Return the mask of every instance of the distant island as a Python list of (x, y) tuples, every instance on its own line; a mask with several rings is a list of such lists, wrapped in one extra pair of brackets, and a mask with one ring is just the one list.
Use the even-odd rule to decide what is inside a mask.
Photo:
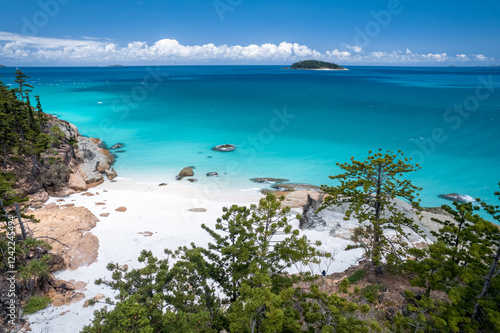
[(324, 62), (325, 61), (309, 60), (303, 60), (305, 61), (300, 61), (292, 64), (290, 68), (291, 69), (296, 69), (317, 70), (349, 70), (345, 68), (334, 63)]
[(7, 67), (4, 65), (0, 65), (0, 67)]
[(108, 65), (103, 67), (122, 67), (125, 65), (115, 64), (113, 65)]

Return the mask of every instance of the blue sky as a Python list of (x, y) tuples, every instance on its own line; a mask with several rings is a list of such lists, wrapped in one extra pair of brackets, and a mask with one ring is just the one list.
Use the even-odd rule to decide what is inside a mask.
[(418, 0), (381, 0), (359, 1), (306, 0), (271, 1), (249, 0), (193, 0), (189, 1), (151, 0), (38, 0), (0, 0), (0, 65), (102, 65), (118, 63), (129, 65), (154, 64), (287, 64), (296, 60), (316, 58), (344, 64), (375, 65), (454, 65), (468, 66), (500, 64), (500, 0), (484, 0), (473, 2), (469, 0), (442, 1)]

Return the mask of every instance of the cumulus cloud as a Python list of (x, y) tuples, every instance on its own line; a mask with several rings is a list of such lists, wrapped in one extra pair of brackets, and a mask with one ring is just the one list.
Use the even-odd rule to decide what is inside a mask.
[(482, 54), (476, 54), (478, 55), (474, 55), (474, 58), (479, 61), (484, 61), (488, 60), (487, 57)]
[(351, 51), (355, 53), (362, 53), (363, 51), (362, 47), (355, 45), (356, 46), (347, 45), (346, 48)]
[(440, 63), (446, 61), (478, 61), (495, 60), (480, 54), (469, 56), (462, 53), (450, 58), (446, 53), (414, 53), (409, 50), (365, 52), (360, 46), (353, 46), (347, 45), (341, 49), (335, 49), (322, 52), (312, 49), (307, 46), (296, 43), (283, 42), (279, 44), (267, 43), (242, 46), (238, 45), (216, 45), (212, 43), (200, 45), (184, 45), (174, 39), (161, 39), (151, 45), (142, 41), (133, 41), (125, 45), (120, 45), (104, 38), (84, 37), (82, 39), (50, 38), (23, 35), (6, 32), (0, 32), (0, 58), (7, 59), (16, 64), (45, 63), (68, 65), (82, 64), (87, 65), (96, 65), (113, 63), (136, 64), (152, 63), (159, 64), (190, 63), (233, 63), (241, 62), (250, 63), (275, 62), (280, 63), (308, 59), (317, 59), (345, 63), (409, 64), (428, 63)]

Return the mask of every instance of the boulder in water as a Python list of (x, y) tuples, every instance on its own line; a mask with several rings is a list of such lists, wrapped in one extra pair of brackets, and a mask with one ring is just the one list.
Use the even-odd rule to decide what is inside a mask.
[(117, 143), (113, 145), (108, 149), (110, 150), (114, 150), (122, 148), (125, 146), (123, 143)]
[(209, 172), (205, 175), (208, 177), (218, 176), (218, 173), (216, 172)]
[(258, 183), (276, 184), (283, 183), (289, 181), (288, 179), (273, 178), (267, 177), (261, 177), (259, 178), (253, 178), (249, 180), (253, 181), (251, 182)]
[(235, 150), (236, 148), (236, 146), (232, 144), (225, 144), (221, 145), (218, 145), (212, 148), (213, 151), (227, 152), (231, 152)]
[(439, 197), (448, 200), (452, 201), (456, 201), (460, 203), (465, 203), (472, 202), (476, 201), (471, 196), (467, 195), (454, 193), (449, 193), (451, 194), (441, 194), (437, 196)]
[(189, 177), (194, 176), (193, 167), (189, 166), (191, 167), (186, 167), (182, 169), (178, 175), (176, 177), (177, 180), (181, 180), (185, 177)]
[(271, 186), (273, 188), (278, 190), (279, 191), (293, 191), (308, 190), (312, 190), (320, 192), (322, 192), (321, 188), (320, 187), (308, 184), (284, 183), (279, 183)]

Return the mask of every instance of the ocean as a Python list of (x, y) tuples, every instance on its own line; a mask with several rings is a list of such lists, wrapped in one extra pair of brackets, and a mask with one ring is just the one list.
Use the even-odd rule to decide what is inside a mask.
[[(117, 154), (116, 170), (120, 176), (141, 182), (162, 183), (176, 182), (175, 175), (185, 166), (195, 166), (195, 178), (208, 189), (238, 188), (248, 190), (269, 186), (252, 183), (249, 179), (256, 177), (286, 178), (295, 183), (335, 185), (328, 176), (342, 172), (335, 164), (366, 157), (369, 150), (401, 150), (423, 168), (408, 176), (414, 184), (423, 188), (420, 197), (424, 206), (437, 206), (451, 202), (438, 198), (439, 194), (455, 192), (499, 204), (493, 192), (499, 190), (500, 170), (500, 68), (416, 67), (373, 67), (351, 66), (349, 71), (320, 71), (288, 70), (280, 66), (151, 66), (147, 67), (47, 67), (19, 68), (32, 78), (27, 81), (35, 87), (32, 96), (40, 94), (43, 110), (75, 124), (83, 135), (100, 138), (109, 146), (119, 142), (125, 145)], [(4, 83), (12, 84), (15, 68), (0, 68)], [(236, 144), (235, 152), (217, 152), (210, 149), (217, 144)], [(212, 170), (219, 174), (219, 178), (209, 178), (204, 175)]]

